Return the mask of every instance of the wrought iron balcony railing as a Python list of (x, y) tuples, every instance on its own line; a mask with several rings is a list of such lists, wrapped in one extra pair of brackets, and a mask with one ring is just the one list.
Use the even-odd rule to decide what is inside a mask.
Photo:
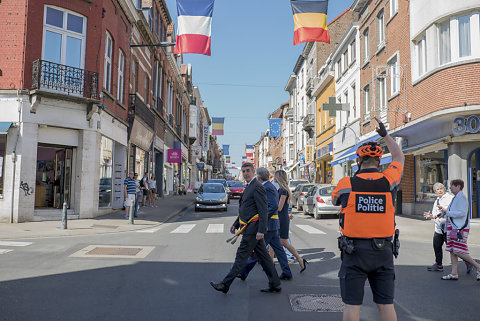
[(35, 60), (32, 64), (32, 89), (38, 89), (47, 90), (60, 93), (61, 94), (73, 95), (91, 99), (98, 99), (98, 73), (70, 66), (55, 63), (43, 60)]

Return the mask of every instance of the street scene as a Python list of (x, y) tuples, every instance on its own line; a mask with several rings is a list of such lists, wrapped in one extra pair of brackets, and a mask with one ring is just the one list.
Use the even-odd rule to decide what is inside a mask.
[(288, 1), (150, 0), (6, 0), (0, 2), (0, 156), (0, 320), (290, 320), (397, 321), (479, 320), (475, 302), (480, 288), (480, 0), (292, 0)]

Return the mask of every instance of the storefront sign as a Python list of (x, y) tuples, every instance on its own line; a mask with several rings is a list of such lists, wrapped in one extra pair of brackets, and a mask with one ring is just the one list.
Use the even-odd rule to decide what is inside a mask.
[(459, 136), (457, 135), (462, 135), (468, 133), (475, 134), (479, 132), (480, 130), (480, 117), (476, 115), (472, 115), (468, 117), (456, 117), (453, 122), (453, 125), (452, 130), (454, 135)]
[(330, 153), (331, 152), (333, 152), (333, 143), (334, 142), (330, 143), (329, 144), (318, 149), (317, 154), (317, 158), (320, 158)]
[(202, 147), (200, 146), (194, 146), (192, 149), (192, 155), (194, 158), (198, 158), (202, 156), (201, 155)]
[(204, 125), (203, 128), (203, 142), (202, 146), (204, 151), (208, 151), (209, 149), (209, 127), (208, 125)]
[(314, 150), (313, 145), (307, 145), (305, 148), (305, 162), (308, 163), (312, 162), (314, 159)]
[(203, 162), (199, 162), (201, 163), (197, 163), (197, 168), (200, 169), (204, 169), (205, 167), (205, 163)]
[(168, 162), (171, 163), (181, 163), (181, 149), (168, 149)]

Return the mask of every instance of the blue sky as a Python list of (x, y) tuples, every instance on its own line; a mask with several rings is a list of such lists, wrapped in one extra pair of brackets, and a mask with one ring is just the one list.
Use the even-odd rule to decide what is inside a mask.
[[(229, 144), (232, 161), (241, 164), (241, 158), (244, 154), (245, 144), (254, 144), (268, 128), (267, 115), (276, 109), (283, 103), (288, 101), (288, 96), (284, 89), (298, 57), (302, 51), (304, 44), (293, 46), (293, 33), (294, 25), (290, 1), (286, 0), (216, 0), (213, 13), (212, 26), (212, 56), (184, 54), (184, 63), (192, 63), (194, 84), (199, 87), (200, 92), (211, 117), (225, 117), (225, 136), (218, 136), (220, 145)], [(354, 0), (329, 0), (328, 21), (332, 20), (350, 6)], [(165, 0), (175, 25), (177, 19), (176, 0)]]

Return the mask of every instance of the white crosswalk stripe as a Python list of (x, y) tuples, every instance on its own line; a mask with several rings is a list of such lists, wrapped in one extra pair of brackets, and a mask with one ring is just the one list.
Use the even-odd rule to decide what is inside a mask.
[(206, 232), (207, 233), (224, 233), (224, 224), (209, 224), (207, 229)]
[(155, 227), (157, 228), (153, 228), (141, 230), (137, 230), (136, 232), (141, 233), (154, 233), (160, 230), (163, 227)]
[(22, 247), (27, 246), (33, 244), (32, 242), (26, 242), (8, 241), (0, 241), (0, 246), (7, 246), (18, 247)]
[(301, 229), (310, 234), (326, 234), (326, 233), (309, 225), (297, 225), (295, 226)]
[(8, 249), (0, 249), (0, 254), (4, 254), (12, 251), (14, 250)]
[(182, 224), (174, 230), (169, 233), (181, 233), (185, 234), (190, 232), (196, 225), (197, 224)]

